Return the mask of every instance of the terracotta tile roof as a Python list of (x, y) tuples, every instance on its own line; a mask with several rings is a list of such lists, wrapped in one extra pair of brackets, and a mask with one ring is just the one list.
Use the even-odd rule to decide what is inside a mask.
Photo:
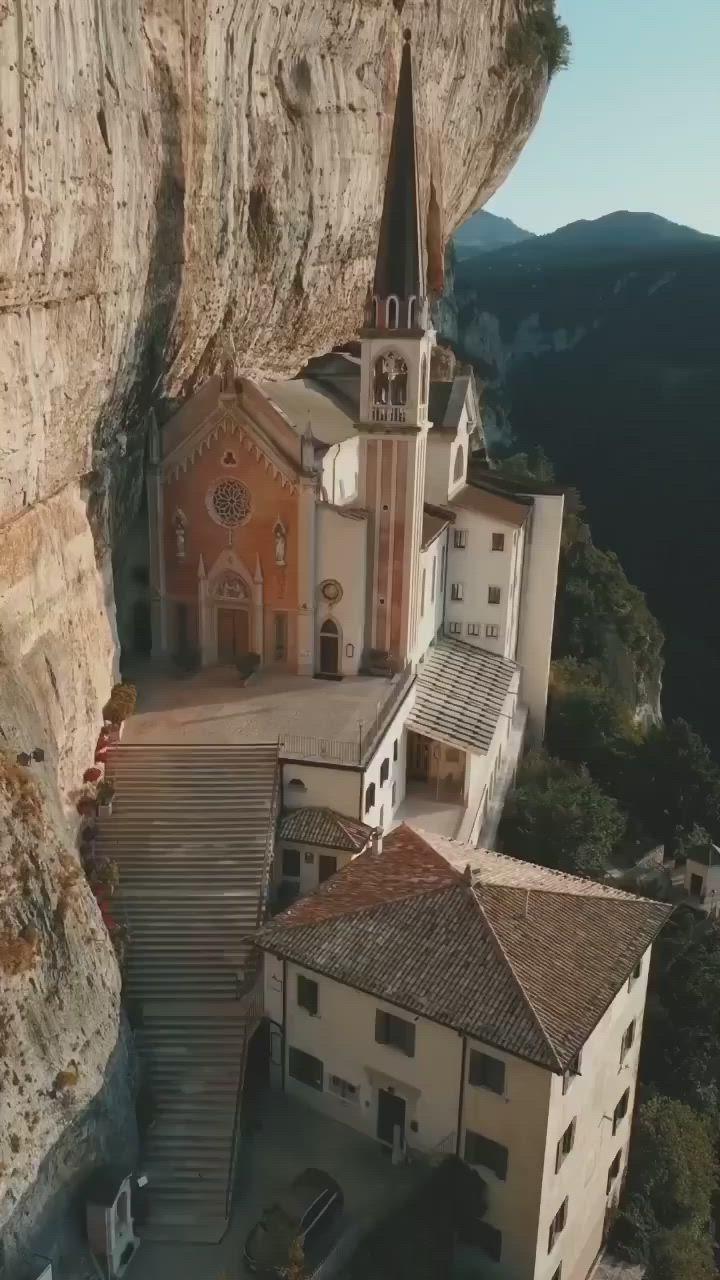
[(475, 484), (471, 483), (466, 485), (448, 502), (448, 506), (455, 510), (467, 510), (477, 512), (513, 526), (521, 527), (529, 517), (532, 507), (532, 499), (512, 498), (491, 492)]
[(278, 838), (285, 840), (289, 840), (356, 853), (364, 849), (370, 841), (373, 829), (360, 821), (346, 817), (327, 807), (308, 807), (290, 810), (281, 815), (278, 827)]
[(606, 886), (468, 848), (477, 868), (470, 880), (453, 869), (430, 842), (436, 838), (402, 826), (388, 836), (380, 857), (366, 851), (316, 891), (264, 926), (257, 935), (257, 945), (348, 985), (555, 1071), (566, 1070), (666, 919), (671, 908)]
[(407, 725), (414, 731), (459, 745), (463, 748), (481, 752), (488, 751), (511, 682), (518, 669), (515, 663), (497, 654), (442, 636), (429, 652), (417, 675), (415, 703)]

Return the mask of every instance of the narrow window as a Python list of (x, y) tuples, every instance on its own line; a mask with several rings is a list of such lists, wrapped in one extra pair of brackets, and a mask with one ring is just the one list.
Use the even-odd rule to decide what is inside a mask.
[(281, 613), (275, 613), (273, 621), (273, 634), (274, 660), (277, 662), (285, 661), (287, 657), (287, 614), (283, 612)]
[(288, 1069), (291, 1077), (319, 1091), (323, 1091), (323, 1062), (309, 1054), (294, 1047), (289, 1047), (289, 1054)]
[(499, 636), (499, 624), (487, 624), (485, 628), (485, 632), (486, 638), (490, 638), (497, 639)]
[(450, 622), (448, 625), (449, 634), (456, 635), (462, 634), (462, 624), (459, 622)]
[(464, 597), (464, 587), (462, 583), (455, 583), (451, 584), (451, 599), (454, 601), (462, 601)]
[(394, 810), (396, 803), (396, 784), (394, 781), (392, 784), (391, 803)]
[(318, 1010), (318, 986), (317, 982), (299, 974), (297, 977), (297, 1002), (298, 1006), (305, 1009), (312, 1015), (316, 1015)]
[(459, 446), (456, 455), (454, 465), (453, 480), (456, 482), (463, 478), (465, 462), (464, 451), (461, 445)]
[(440, 588), (442, 594), (445, 590), (446, 572), (446, 545), (443, 545), (441, 553), (441, 565)]
[(386, 305), (388, 322), (387, 327), (397, 329), (399, 322), (399, 303), (397, 298), (393, 294), (387, 301)]
[(576, 1127), (576, 1119), (573, 1120), (563, 1134), (557, 1145), (555, 1171), (557, 1173), (574, 1146), (575, 1133)]
[(300, 851), (292, 849), (284, 849), (282, 856), (282, 870), (283, 876), (291, 878), (300, 878)]
[(358, 1086), (354, 1085), (335, 1075), (330, 1075), (328, 1083), (328, 1091), (333, 1092), (345, 1100), (358, 1101), (359, 1097), (359, 1090)]
[(398, 761), (399, 751), (399, 739), (395, 739), (393, 746), (393, 761), (396, 762)]
[(633, 1020), (627, 1028), (622, 1038), (620, 1056), (621, 1066), (634, 1043), (635, 1031), (635, 1020)]
[(464, 549), (467, 547), (468, 531), (464, 529), (455, 529), (453, 532), (454, 547), (460, 549)]
[(468, 1164), (475, 1165), (491, 1170), (501, 1180), (505, 1180), (507, 1176), (508, 1158), (508, 1149), (500, 1144), (468, 1129), (465, 1136), (465, 1159)]
[(432, 563), (431, 582), (431, 604), (435, 602), (436, 575), (437, 561), (437, 556), (434, 554)]
[(563, 1231), (567, 1221), (568, 1202), (568, 1198), (566, 1197), (556, 1214), (550, 1226), (549, 1232), (548, 1249), (549, 1254), (552, 1250), (557, 1238)]
[(630, 1093), (629, 1088), (624, 1092), (616, 1106), (613, 1115), (613, 1135), (615, 1135), (622, 1121), (625, 1117), (627, 1113), (629, 1104), (629, 1097)]
[(370, 783), (366, 790), (365, 799), (365, 812), (368, 813), (375, 803), (375, 793), (376, 789), (374, 783)]
[(498, 532), (492, 532), (492, 551), (503, 551), (505, 544), (505, 537), (504, 533)]
[(421, 590), (421, 602), (420, 609), (421, 617), (424, 617), (425, 607), (426, 577), (426, 568), (424, 567), (422, 571)]
[(616, 1154), (612, 1162), (609, 1167), (607, 1179), (606, 1194), (610, 1193), (613, 1184), (619, 1173), (621, 1164), (622, 1154), (622, 1148)]
[(563, 1094), (567, 1093), (574, 1077), (580, 1073), (581, 1062), (582, 1058), (582, 1051), (579, 1051), (568, 1067), (563, 1076)]
[(389, 776), (389, 768), (390, 762), (388, 756), (382, 762), (380, 774), (380, 784), (386, 782)]
[(638, 981), (642, 974), (642, 958), (633, 970), (628, 981), (628, 991), (631, 990), (635, 982)]
[(480, 623), (467, 623), (467, 634), (471, 636), (480, 637)]
[(501, 598), (501, 588), (497, 586), (488, 586), (488, 603), (495, 605), (500, 604)]
[(469, 1082), (472, 1086), (485, 1088), (500, 1095), (504, 1094), (505, 1082), (505, 1064), (500, 1060), (492, 1056), (476, 1050), (471, 1050), (469, 1066)]

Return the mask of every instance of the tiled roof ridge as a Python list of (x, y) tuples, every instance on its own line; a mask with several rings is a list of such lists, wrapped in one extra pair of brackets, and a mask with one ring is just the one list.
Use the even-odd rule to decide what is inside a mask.
[[(376, 901), (359, 904), (351, 904), (330, 916), (307, 919), (302, 917), (298, 920), (288, 917), (292, 911), (292, 906), (275, 918), (268, 921), (261, 931), (268, 927), (272, 928), (276, 923), (282, 928), (312, 928), (326, 924), (331, 919), (353, 917), (388, 908), (409, 900), (457, 889), (461, 887), (467, 888), (462, 876), (456, 873), (456, 883), (450, 880), (430, 886), (414, 886), (410, 884), (407, 892), (380, 899)], [(331, 898), (331, 891), (326, 889), (337, 876), (335, 876), (298, 901), (298, 905), (313, 898), (317, 899), (322, 893), (325, 898)]]
[(523, 1001), (538, 1029), (556, 1065), (558, 1071), (563, 1071), (563, 1066), (553, 1041), (515, 969), (506, 950), (483, 905), (478, 886), (474, 885), (469, 887), (472, 898), (479, 911), (492, 939), (513, 979)]
[(334, 810), (328, 806), (322, 806), (325, 812), (333, 816), (350, 840), (356, 840), (359, 835), (358, 828), (364, 828), (368, 833), (366, 843), (372, 836), (372, 829), (366, 824), (359, 820), (350, 819)]

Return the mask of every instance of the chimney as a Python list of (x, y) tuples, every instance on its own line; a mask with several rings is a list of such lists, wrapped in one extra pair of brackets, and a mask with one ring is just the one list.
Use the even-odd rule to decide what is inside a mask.
[(472, 871), (471, 866), (469, 863), (465, 866), (463, 874), (463, 878), (466, 884), (472, 885)]
[(371, 851), (373, 857), (380, 857), (382, 853), (383, 835), (382, 828), (377, 827), (372, 831), (371, 842)]

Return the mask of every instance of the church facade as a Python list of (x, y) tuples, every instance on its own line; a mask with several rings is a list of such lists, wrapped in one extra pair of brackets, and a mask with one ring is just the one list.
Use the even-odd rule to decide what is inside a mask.
[[(320, 771), (306, 793), (365, 824), (389, 826), (402, 802), (409, 781), (452, 794), (466, 809), (465, 839), (487, 830), (500, 775), (507, 791), (524, 739), (543, 740), (563, 501), (558, 490), (523, 491), (502, 481), (487, 462), (477, 391), (472, 376), (432, 377), (436, 336), (431, 323), (420, 209), (410, 46), (404, 45), (376, 265), (357, 342), (349, 349), (312, 360), (295, 379), (261, 383), (239, 375), (231, 358), (160, 428), (153, 424), (148, 489), (152, 655), (199, 667), (254, 663), (262, 672), (341, 681), (385, 673), (408, 690), (393, 712), (394, 762), (404, 762), (402, 777), (390, 777), (381, 739), (359, 763), (363, 770), (352, 812), (338, 800), (339, 780), (318, 760), (309, 763)], [(305, 774), (292, 766), (292, 782)]]

